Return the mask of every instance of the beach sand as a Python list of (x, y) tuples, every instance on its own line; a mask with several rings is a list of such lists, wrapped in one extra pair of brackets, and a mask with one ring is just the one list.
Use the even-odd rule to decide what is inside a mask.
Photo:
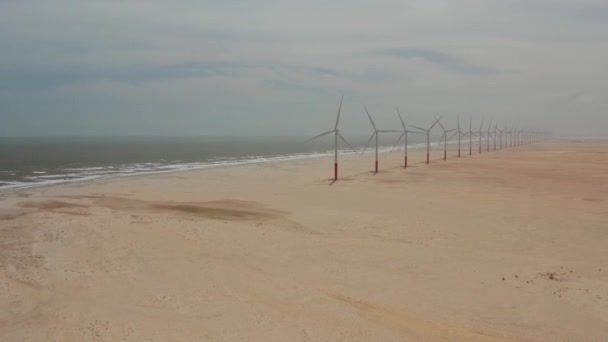
[(452, 148), (448, 161), (439, 160), (441, 152), (434, 151), (432, 164), (424, 165), (422, 151), (411, 152), (409, 169), (399, 167), (404, 155), (399, 152), (381, 154), (379, 174), (372, 174), (373, 155), (341, 157), (341, 181), (331, 184), (333, 159), (324, 158), (131, 177), (26, 190), (0, 194), (0, 341), (434, 341), (566, 341), (604, 341), (608, 339), (608, 141), (569, 141), (547, 142), (456, 159)]

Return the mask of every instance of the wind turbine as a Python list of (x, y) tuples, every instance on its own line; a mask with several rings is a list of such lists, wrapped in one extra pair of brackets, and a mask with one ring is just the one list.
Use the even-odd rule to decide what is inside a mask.
[(482, 139), (483, 133), (482, 129), (484, 121), (483, 118), (479, 129), (479, 152), (481, 155), (482, 151)]
[(378, 156), (379, 138), (379, 134), (382, 133), (394, 133), (399, 132), (401, 131), (393, 130), (378, 130), (368, 110), (365, 105), (363, 105), (366, 113), (374, 130), (363, 151), (362, 156), (365, 152), (372, 139), (375, 137), (375, 173), (378, 173)]
[(492, 120), (491, 120), (488, 126), (487, 133), (487, 152), (491, 151), (490, 150), (490, 148), (491, 126)]
[(307, 142), (311, 141), (320, 137), (330, 134), (334, 134), (335, 147), (335, 151), (334, 155), (335, 159), (334, 166), (334, 181), (338, 181), (338, 139), (342, 140), (345, 144), (349, 146), (354, 152), (357, 152), (346, 140), (339, 132), (338, 126), (340, 119), (341, 109), (343, 101), (343, 97), (342, 95), (340, 102), (336, 121), (335, 126), (333, 130), (322, 133), (306, 141)]
[(444, 143), (444, 160), (447, 160), (447, 139), (448, 141), (447, 133), (453, 131), (457, 130), (456, 129), (452, 129), (446, 130), (444, 126), (441, 124), (440, 119), (439, 119), (435, 117), (436, 121), (439, 125), (443, 131), (443, 134), (441, 140), (440, 138), (440, 143), (443, 139)]
[(497, 125), (498, 127), (498, 122), (496, 122), (494, 128), (494, 152), (497, 148), (497, 134), (498, 130)]
[(460, 127), (459, 116), (458, 114), (457, 117), (457, 124), (458, 142), (458, 158), (462, 157), (461, 156), (461, 140), (462, 132)]
[(472, 116), (470, 119), (469, 131), (466, 133), (464, 134), (469, 136), (469, 155), (472, 155), (472, 139), (474, 134), (475, 134), (472, 130)]
[(404, 168), (407, 168), (408, 164), (408, 133), (422, 134), (420, 133), (422, 132), (414, 131), (410, 131), (406, 129), (406, 126), (398, 108), (397, 107), (397, 112), (403, 129), (402, 133), (397, 140), (393, 148), (394, 149), (399, 143), (402, 138), (406, 138), (404, 140), (404, 149), (405, 153), (404, 160)]
[(422, 134), (423, 133), (426, 133), (427, 137), (427, 146), (426, 163), (429, 164), (430, 154), (430, 133), (433, 128), (438, 122), (438, 120), (437, 120), (427, 129), (426, 129), (412, 125), (410, 125), (410, 126), (420, 130)]
[(503, 135), (506, 130), (506, 127), (502, 129), (499, 128), (498, 130), (499, 134), (500, 146), (499, 144), (500, 149), (503, 149)]
[(509, 132), (510, 134), (510, 139), (509, 137), (510, 143), (510, 147), (514, 147), (515, 146), (514, 143), (513, 139), (514, 137), (514, 133), (516, 132), (516, 128), (514, 124)]

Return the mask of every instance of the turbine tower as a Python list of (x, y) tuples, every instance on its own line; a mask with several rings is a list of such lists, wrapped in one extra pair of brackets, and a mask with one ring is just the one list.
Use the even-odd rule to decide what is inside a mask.
[(482, 130), (484, 121), (482, 118), (482, 121), (480, 125), (479, 132), (479, 152), (481, 155), (482, 151), (482, 140), (483, 132)]
[(498, 130), (497, 125), (498, 127), (498, 122), (496, 122), (494, 128), (494, 151), (496, 151), (497, 147), (497, 134)]
[(458, 114), (457, 117), (457, 124), (458, 142), (458, 158), (462, 157), (461, 156), (461, 139), (462, 133), (460, 125), (459, 116)]
[(334, 157), (334, 181), (338, 181), (338, 139), (342, 140), (345, 144), (349, 146), (354, 152), (357, 152), (346, 140), (340, 133), (338, 126), (340, 119), (341, 109), (343, 101), (343, 95), (340, 101), (336, 122), (333, 130), (328, 131), (320, 134), (306, 141), (308, 142), (326, 135), (334, 133), (335, 150)]
[(470, 120), (469, 131), (464, 134), (469, 136), (469, 155), (472, 155), (472, 140), (475, 133), (472, 130), (472, 117), (470, 117)]
[(491, 120), (488, 126), (487, 131), (487, 152), (491, 151), (490, 150), (490, 144), (491, 130), (491, 126), (492, 120)]

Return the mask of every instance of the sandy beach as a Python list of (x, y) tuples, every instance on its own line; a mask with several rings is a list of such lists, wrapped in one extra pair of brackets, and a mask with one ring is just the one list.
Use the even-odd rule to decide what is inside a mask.
[(111, 179), (96, 182), (37, 188), (0, 194), (0, 341), (497, 341), (602, 341), (608, 338), (608, 141), (570, 141), (543, 143), (455, 159), (454, 144), (447, 161), (440, 160), (441, 152), (434, 150), (431, 165), (425, 165), (423, 151), (412, 151), (408, 170), (401, 168), (402, 152), (381, 153), (379, 174), (372, 174), (373, 154), (341, 156), (341, 181), (331, 184), (332, 158), (323, 158)]

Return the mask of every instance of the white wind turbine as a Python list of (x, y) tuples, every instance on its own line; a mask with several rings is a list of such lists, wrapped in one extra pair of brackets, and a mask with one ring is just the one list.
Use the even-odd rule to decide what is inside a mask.
[(459, 116), (458, 114), (457, 117), (457, 124), (458, 142), (458, 158), (462, 157), (461, 156), (461, 141), (462, 133), (460, 125)]
[(363, 105), (366, 113), (374, 130), (374, 131), (370, 137), (362, 153), (362, 155), (364, 154), (372, 139), (375, 137), (375, 173), (378, 173), (378, 158), (379, 138), (379, 134), (382, 133), (396, 133), (401, 131), (395, 130), (378, 130), (372, 118), (365, 105)]
[(340, 120), (341, 108), (343, 100), (343, 96), (342, 95), (339, 107), (336, 121), (335, 126), (333, 130), (322, 133), (306, 141), (307, 142), (311, 141), (320, 137), (330, 134), (334, 133), (335, 150), (334, 157), (334, 181), (338, 181), (338, 139), (342, 140), (345, 144), (349, 146), (354, 152), (357, 152), (345, 139), (339, 132), (338, 125)]
[(479, 152), (481, 155), (482, 151), (482, 142), (483, 132), (482, 130), (484, 121), (483, 118), (479, 129)]
[(472, 155), (472, 141), (473, 137), (475, 134), (476, 133), (472, 131), (472, 116), (470, 119), (469, 131), (464, 133), (465, 136), (469, 136), (469, 155)]
[(516, 128), (514, 124), (509, 132), (509, 147), (514, 147), (514, 135), (516, 131)]
[(506, 127), (502, 129), (499, 128), (498, 130), (499, 134), (500, 149), (503, 149), (503, 136), (506, 130)]
[(522, 141), (523, 129), (519, 129), (518, 132), (518, 146), (521, 146), (522, 145)]
[(393, 148), (394, 149), (399, 143), (402, 138), (404, 138), (404, 149), (405, 153), (404, 160), (404, 168), (407, 168), (408, 164), (408, 133), (421, 134), (421, 132), (415, 131), (410, 131), (406, 129), (406, 126), (404, 121), (400, 113), (398, 108), (397, 107), (397, 112), (403, 129), (402, 133), (397, 140)]
[(427, 137), (427, 148), (426, 159), (426, 163), (429, 164), (430, 154), (430, 133), (433, 128), (438, 122), (437, 120), (427, 129), (423, 128), (412, 125), (409, 125), (421, 131), (421, 133), (426, 133)]
[(492, 120), (491, 120), (488, 126), (487, 131), (487, 152), (491, 151), (490, 150), (490, 146), (491, 130), (491, 126)]
[(440, 142), (443, 141), (444, 143), (444, 160), (447, 160), (447, 142), (448, 140), (447, 133), (457, 130), (456, 129), (452, 129), (446, 130), (444, 126), (441, 124), (440, 119), (436, 118), (437, 122), (443, 131), (443, 134), (440, 140)]
[[(457, 126), (458, 124), (456, 131), (448, 140), (451, 140), (454, 136), (458, 135), (458, 158), (462, 157), (461, 156), (461, 137), (463, 136), (467, 136), (469, 133), (462, 132), (460, 125), (459, 118), (458, 114), (457, 117)], [(470, 146), (470, 153), (472, 153), (472, 146)]]
[(494, 150), (498, 149), (497, 148), (497, 142), (498, 130), (497, 125), (498, 127), (498, 122), (496, 122), (494, 128)]

